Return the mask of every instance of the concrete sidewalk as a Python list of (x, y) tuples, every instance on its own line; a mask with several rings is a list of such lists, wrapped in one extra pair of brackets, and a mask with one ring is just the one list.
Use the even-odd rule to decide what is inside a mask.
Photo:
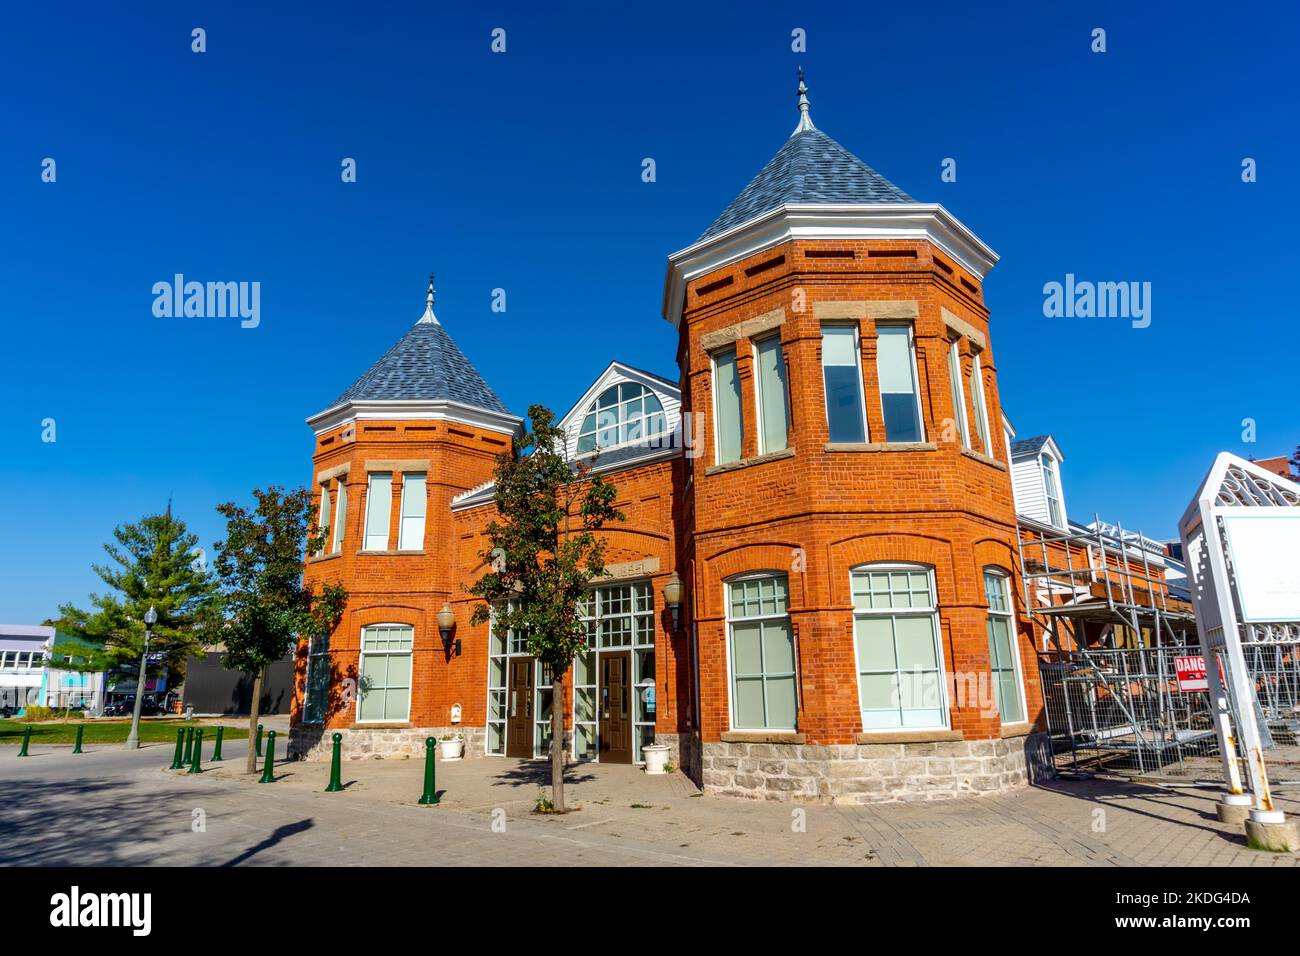
[[(438, 808), (417, 808), (429, 813), (543, 828), (555, 833), (610, 838), (712, 862), (778, 865), (1189, 865), (1297, 865), (1297, 854), (1267, 854), (1247, 849), (1242, 831), (1221, 824), (1214, 818), (1214, 792), (1104, 781), (1056, 782), (1003, 795), (918, 804), (836, 807), (741, 800), (703, 795), (684, 775), (649, 776), (636, 767), (590, 764), (571, 765), (566, 778), (566, 799), (573, 812), (559, 817), (532, 813), (538, 794), (549, 791), (549, 765), (544, 761), (474, 758), (437, 764)], [(344, 761), (342, 768), (343, 793), (327, 794), (328, 762), (294, 762), (277, 765), (276, 784), (259, 789), (286, 796), (314, 796), (382, 814), (384, 805), (416, 806), (423, 787), (423, 760)], [(255, 785), (228, 762), (209, 776), (239, 786)], [(1291, 814), (1300, 813), (1300, 791), (1281, 791), (1279, 804)]]

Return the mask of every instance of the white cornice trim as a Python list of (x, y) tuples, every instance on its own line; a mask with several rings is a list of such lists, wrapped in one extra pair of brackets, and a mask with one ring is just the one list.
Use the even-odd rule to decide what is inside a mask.
[(447, 421), (501, 433), (512, 437), (522, 432), (522, 418), (510, 414), (492, 411), (449, 400), (367, 400), (346, 402), (307, 418), (306, 422), (318, 436), (350, 421), (371, 420), (426, 420)]
[(788, 204), (669, 255), (663, 302), (663, 317), (676, 327), (680, 320), (687, 285), (696, 278), (770, 247), (792, 240), (909, 239), (929, 241), (950, 256), (967, 271), (982, 280), (1000, 257), (940, 204), (911, 204), (853, 205), (831, 204)]

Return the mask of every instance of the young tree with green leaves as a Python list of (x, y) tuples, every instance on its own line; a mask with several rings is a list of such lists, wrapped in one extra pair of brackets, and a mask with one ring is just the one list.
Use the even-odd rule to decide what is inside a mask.
[(468, 591), (487, 602), (476, 607), (472, 621), (525, 634), (529, 652), (551, 673), (551, 749), (552, 801), (556, 812), (565, 812), (563, 780), (565, 762), (563, 704), (564, 680), (575, 656), (586, 649), (587, 631), (579, 615), (579, 603), (594, 579), (604, 574), (604, 542), (597, 534), (607, 522), (624, 519), (614, 505), (617, 490), (583, 464), (575, 465), (564, 457), (565, 435), (551, 411), (540, 404), (529, 407), (530, 430), (514, 440), (512, 451), (499, 456), (495, 469), (495, 500), (499, 515), (486, 528), (490, 549), (482, 555), (490, 569)]
[(212, 643), (224, 643), (223, 667), (249, 673), (253, 678), (246, 771), (252, 774), (256, 768), (256, 752), (251, 743), (256, 733), (264, 675), (267, 666), (283, 658), (302, 639), (317, 639), (331, 633), (342, 615), (348, 594), (341, 584), (324, 584), (319, 591), (303, 582), (304, 555), (321, 550), (324, 535), (316, 522), (309, 491), (300, 488), (289, 491), (273, 487), (253, 490), (256, 506), (250, 510), (228, 501), (216, 508), (227, 520), (226, 539), (216, 543), (214, 566), (222, 595), (221, 618), (213, 623), (209, 636)]
[(198, 537), (188, 532), (184, 523), (171, 514), (170, 505), (164, 514), (147, 516), (132, 524), (119, 525), (113, 532), (114, 541), (103, 545), (114, 564), (91, 566), (111, 591), (90, 596), (91, 608), (87, 611), (70, 603), (59, 606), (59, 617), (46, 623), (84, 642), (88, 653), (73, 660), (56, 656), (51, 666), (87, 672), (112, 671), (121, 668), (138, 669), (136, 697), (137, 711), (142, 701), (149, 663), (145, 658), (145, 613), (153, 606), (158, 616), (149, 641), (148, 656), (168, 671), (181, 669), (187, 656), (201, 647), (199, 632), (204, 620), (214, 613), (217, 600), (215, 584), (199, 560)]

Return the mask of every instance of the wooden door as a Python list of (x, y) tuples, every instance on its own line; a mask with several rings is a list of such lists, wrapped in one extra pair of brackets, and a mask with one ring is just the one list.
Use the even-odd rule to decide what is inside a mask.
[(534, 756), (534, 720), (533, 716), (534, 698), (534, 659), (530, 657), (509, 658), (509, 678), (507, 692), (507, 732), (506, 755), (511, 757), (530, 758)]
[(633, 708), (630, 668), (630, 652), (600, 653), (599, 722), (599, 758), (601, 762), (631, 764), (633, 755), (632, 731), (633, 725)]

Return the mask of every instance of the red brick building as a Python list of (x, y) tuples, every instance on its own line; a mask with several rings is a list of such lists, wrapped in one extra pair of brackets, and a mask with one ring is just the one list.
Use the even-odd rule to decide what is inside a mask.
[[(663, 316), (679, 330), (678, 382), (614, 361), (566, 413), (570, 453), (613, 481), (625, 520), (607, 530), (609, 574), (584, 605), (592, 647), (566, 680), (567, 749), (574, 758), (637, 763), (651, 741), (670, 745), (676, 763), (711, 791), (742, 795), (854, 801), (933, 797), (1004, 789), (1025, 782), (1040, 747), (1041, 702), (1031, 633), (1019, 606), (1017, 522), (983, 279), (997, 256), (941, 205), (917, 202), (812, 125), (801, 84), (799, 125), (782, 148), (698, 241), (669, 257)], [(326, 731), (342, 730), (348, 754), (418, 752), (429, 733), (463, 732), (469, 756), (543, 754), (549, 732), (549, 680), (516, 636), (469, 624), (474, 604), (464, 588), (482, 573), (493, 504), (492, 465), (520, 426), (434, 318), (431, 290), (425, 316), (349, 390), (310, 422), (316, 433), (313, 482), (331, 541), (306, 567), (309, 580), (341, 580), (352, 594), (346, 615), (329, 641), (302, 650), (291, 740), (299, 754), (324, 754)], [(682, 582), (680, 607), (664, 601), (669, 581)], [(455, 616), (445, 642), (436, 618), (445, 607)]]

